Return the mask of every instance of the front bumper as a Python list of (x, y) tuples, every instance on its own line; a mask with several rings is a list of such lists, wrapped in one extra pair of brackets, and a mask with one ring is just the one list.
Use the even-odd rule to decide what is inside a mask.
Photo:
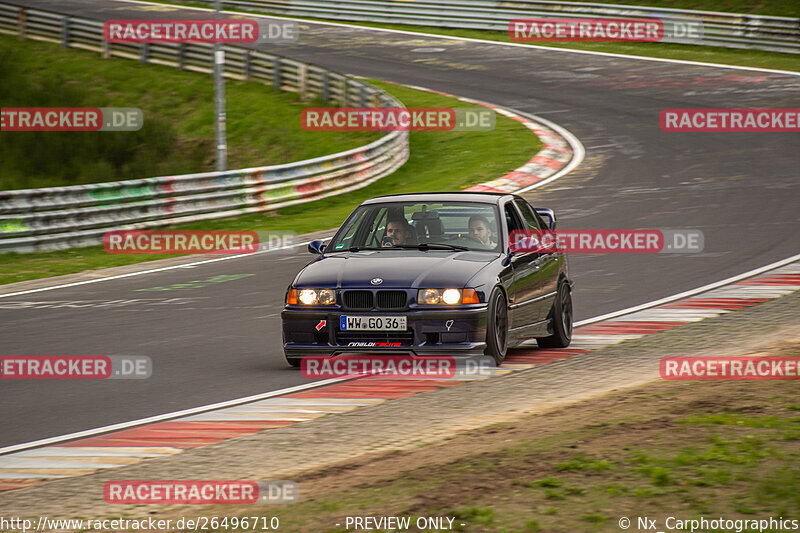
[[(301, 357), (311, 355), (334, 355), (346, 353), (437, 355), (483, 355), (485, 349), (487, 305), (482, 304), (457, 308), (407, 309), (400, 311), (349, 312), (338, 309), (308, 309), (288, 307), (282, 311), (284, 351), (287, 357)], [(356, 316), (406, 316), (407, 328), (405, 332), (344, 332), (339, 329), (341, 315)]]

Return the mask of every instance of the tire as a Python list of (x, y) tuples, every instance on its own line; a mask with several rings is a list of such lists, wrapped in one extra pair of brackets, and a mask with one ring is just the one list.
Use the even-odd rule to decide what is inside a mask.
[(302, 357), (295, 357), (285, 356), (287, 363), (291, 366), (295, 368), (299, 368), (301, 367)]
[(556, 298), (550, 313), (550, 317), (553, 325), (553, 335), (541, 338), (537, 338), (537, 343), (540, 348), (567, 348), (571, 342), (573, 325), (573, 313), (571, 293), (568, 283), (561, 282)]
[(508, 311), (505, 298), (503, 293), (499, 288), (495, 287), (490, 296), (487, 317), (487, 333), (485, 354), (494, 358), (497, 365), (501, 364), (506, 356), (508, 348)]

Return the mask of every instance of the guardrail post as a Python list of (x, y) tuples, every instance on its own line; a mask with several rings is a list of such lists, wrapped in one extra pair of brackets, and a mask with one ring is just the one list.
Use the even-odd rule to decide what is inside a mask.
[(348, 107), (349, 98), (348, 91), (349, 87), (348, 78), (344, 75), (342, 79), (341, 98), (341, 103), (340, 107)]
[(62, 22), (62, 41), (61, 45), (65, 48), (69, 48), (69, 17), (63, 17)]
[(177, 70), (182, 71), (184, 70), (185, 52), (186, 47), (185, 43), (179, 43), (177, 51), (177, 59), (176, 66)]
[(142, 63), (146, 63), (148, 62), (149, 52), (149, 43), (142, 43), (140, 61)]
[(18, 35), (20, 40), (24, 40), (26, 37), (26, 25), (27, 13), (25, 8), (19, 8), (18, 17)]
[(301, 64), (298, 69), (298, 89), (301, 100), (306, 100), (307, 96), (307, 82), (308, 66), (305, 64)]
[(243, 65), (244, 71), (244, 76), (246, 80), (250, 80), (251, 74), (251, 58), (252, 52), (249, 48), (245, 52)]
[(277, 57), (273, 61), (273, 84), (274, 88), (280, 91), (282, 83), (281, 82), (281, 58)]
[(321, 98), (323, 102), (327, 103), (329, 100), (329, 94), (330, 90), (329, 83), (329, 75), (327, 71), (322, 71), (321, 92)]
[(359, 107), (366, 107), (366, 90), (365, 86), (361, 85), (360, 87), (359, 96)]

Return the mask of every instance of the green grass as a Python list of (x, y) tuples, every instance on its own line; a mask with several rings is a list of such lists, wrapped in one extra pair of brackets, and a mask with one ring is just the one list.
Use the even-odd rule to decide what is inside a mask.
[[(338, 226), (357, 204), (373, 196), (402, 192), (443, 191), (456, 190), (501, 176), (527, 162), (541, 147), (538, 138), (516, 121), (498, 115), (495, 130), (483, 132), (412, 132), (410, 136), (411, 155), (409, 161), (395, 173), (365, 188), (342, 195), (280, 210), (274, 213), (245, 216), (236, 218), (180, 225), (180, 229), (199, 229), (206, 230), (229, 229), (272, 231), (290, 230), (299, 234)], [(0, 284), (149, 261), (171, 256), (163, 255), (142, 255), (106, 254), (101, 246), (55, 252), (27, 254), (0, 254)], [(473, 107), (457, 100), (376, 81), (371, 81), (394, 95), (407, 106), (422, 107)]]
[(555, 469), (559, 471), (581, 471), (586, 470), (600, 472), (613, 468), (613, 463), (606, 460), (589, 457), (582, 454), (578, 454), (570, 460), (559, 464)]
[[(611, 53), (628, 55), (755, 67), (783, 70), (800, 71), (800, 58), (795, 54), (735, 49), (720, 47), (687, 45), (667, 43), (531, 43), (537, 46)], [(701, 0), (670, 0), (639, 2), (628, 0), (617, 0), (609, 3), (635, 5), (644, 5), (688, 9), (697, 9), (766, 15), (796, 17), (800, 16), (800, 4), (794, 0), (778, 0), (774, 2), (749, 2), (745, 0), (719, 0), (712, 2), (705, 2)], [(501, 42), (512, 42), (507, 31), (493, 31), (445, 28), (360, 21), (356, 22), (308, 17), (302, 17), (307, 20), (324, 22), (331, 21), (341, 24), (389, 29), (417, 33), (424, 33), (455, 37), (471, 38)], [(208, 4), (195, 2), (188, 0), (157, 0), (163, 3), (180, 4), (208, 8)], [(227, 6), (225, 10), (248, 12)]]
[[(144, 65), (128, 59), (102, 59), (99, 54), (75, 49), (62, 49), (56, 44), (19, 40), (15, 37), (0, 34), (0, 105), (5, 107), (138, 107), (144, 111), (144, 128), (137, 132), (3, 132), (0, 144), (0, 159), (3, 163), (0, 189), (34, 188), (110, 181), (215, 170), (213, 84), (211, 76), (155, 65)], [(279, 92), (259, 82), (228, 81), (226, 85), (228, 168), (232, 169), (283, 163), (321, 156), (361, 146), (380, 137), (377, 132), (313, 132), (302, 130), (299, 113), (311, 103), (298, 101), (298, 94)]]

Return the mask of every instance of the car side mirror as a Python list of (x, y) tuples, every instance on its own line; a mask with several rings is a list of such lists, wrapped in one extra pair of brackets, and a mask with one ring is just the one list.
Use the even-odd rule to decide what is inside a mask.
[(319, 255), (322, 254), (327, 245), (321, 240), (313, 240), (308, 245), (308, 252)]
[(537, 214), (544, 220), (547, 225), (549, 230), (556, 230), (556, 218), (555, 213), (552, 209), (546, 208), (534, 208)]
[(502, 259), (501, 265), (506, 266), (507, 266), (511, 263), (512, 259), (516, 254), (512, 247), (508, 247), (507, 249), (506, 247), (505, 255)]

